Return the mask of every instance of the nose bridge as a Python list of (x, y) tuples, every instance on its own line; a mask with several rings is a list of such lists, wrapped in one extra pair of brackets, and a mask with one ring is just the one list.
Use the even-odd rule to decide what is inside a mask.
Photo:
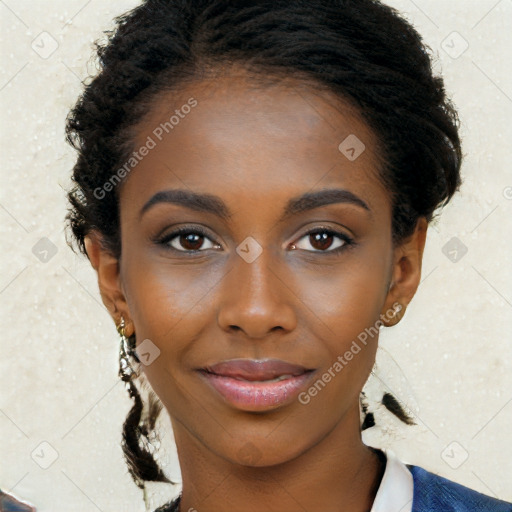
[(263, 306), (271, 297), (275, 297), (277, 284), (278, 279), (276, 275), (276, 270), (272, 271), (272, 266), (276, 264), (269, 250), (265, 250), (253, 261), (248, 261), (239, 255), (234, 262), (235, 268), (233, 269), (241, 284), (247, 283), (239, 287), (243, 300), (257, 303), (261, 302)]
[(293, 329), (296, 322), (291, 300), (291, 295), (282, 281), (276, 259), (271, 250), (261, 248), (259, 249), (249, 241), (247, 245), (243, 243), (237, 248), (237, 253), (233, 255), (232, 268), (224, 280), (223, 297), (219, 313), (219, 323), (223, 329), (239, 329), (245, 332), (249, 337), (262, 337), (279, 326), (285, 330)]

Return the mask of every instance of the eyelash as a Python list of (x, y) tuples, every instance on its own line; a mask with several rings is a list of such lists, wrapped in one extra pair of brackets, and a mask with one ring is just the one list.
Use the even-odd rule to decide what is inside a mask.
[[(215, 244), (206, 231), (199, 227), (187, 227), (185, 226), (174, 231), (153, 241), (158, 245), (175, 252), (190, 254), (196, 254), (200, 252), (204, 252), (204, 250), (179, 250), (169, 245), (169, 242), (181, 235), (186, 234), (198, 234), (208, 239)], [(320, 228), (315, 228), (303, 234), (299, 239), (300, 240), (307, 236), (321, 233), (325, 233), (336, 236), (344, 242), (341, 246), (334, 249), (329, 249), (324, 251), (318, 250), (305, 252), (316, 253), (332, 254), (336, 255), (355, 245), (355, 241), (350, 237), (345, 234), (332, 229), (319, 227)]]

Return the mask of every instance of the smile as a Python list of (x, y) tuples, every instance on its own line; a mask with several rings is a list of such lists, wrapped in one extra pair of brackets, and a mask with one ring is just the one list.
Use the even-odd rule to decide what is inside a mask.
[(268, 380), (249, 380), (239, 377), (234, 377), (214, 374), (201, 369), (199, 373), (209, 386), (230, 405), (238, 409), (248, 411), (262, 411), (286, 405), (294, 401), (302, 389), (306, 387), (314, 372), (312, 370), (308, 370), (298, 375), (283, 374)]

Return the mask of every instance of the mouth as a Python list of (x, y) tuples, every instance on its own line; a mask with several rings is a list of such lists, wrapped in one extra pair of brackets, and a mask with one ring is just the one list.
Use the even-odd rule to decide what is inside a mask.
[(265, 359), (261, 360), (241, 359), (232, 359), (207, 366), (201, 370), (208, 373), (240, 380), (253, 381), (278, 381), (301, 375), (312, 370), (300, 365), (277, 359)]
[(291, 403), (302, 389), (306, 386), (315, 370), (299, 365), (280, 360), (258, 360), (238, 359), (226, 361), (205, 367), (199, 370), (200, 375), (215, 392), (227, 403), (231, 406), (244, 411), (262, 411), (271, 409)]
[[(297, 375), (286, 374), (284, 374), (277, 377), (270, 379), (265, 379), (261, 378), (255, 379), (248, 379), (240, 377), (229, 377), (235, 380), (238, 380), (246, 382), (277, 382), (289, 379)], [(228, 377), (230, 376), (220, 374), (216, 374), (212, 372), (207, 372), (205, 373), (210, 373), (211, 375), (215, 375), (223, 377)]]

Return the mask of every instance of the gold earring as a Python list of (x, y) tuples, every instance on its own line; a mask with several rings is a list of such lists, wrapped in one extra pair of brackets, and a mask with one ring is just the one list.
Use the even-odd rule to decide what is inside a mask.
[(391, 322), (390, 326), (393, 326), (397, 324), (401, 319), (405, 311), (405, 307), (402, 304), (398, 303), (396, 307), (393, 308), (393, 312), (391, 318)]
[(382, 323), (385, 327), (390, 327), (396, 325), (401, 319), (406, 308), (400, 303), (394, 303), (392, 310), (388, 310), (385, 314), (381, 315), (381, 319)]
[(124, 337), (125, 335), (125, 323), (124, 318), (122, 315), (121, 318), (120, 322), (116, 327), (117, 330), (121, 337)]
[[(122, 380), (126, 382), (130, 381), (135, 378), (138, 377), (138, 373), (132, 368), (129, 358), (130, 355), (133, 355), (133, 351), (130, 347), (128, 338), (126, 337), (125, 328), (125, 322), (122, 315), (120, 322), (116, 327), (121, 339), (120, 338), (119, 358), (120, 366), (119, 371), (119, 375)], [(138, 361), (138, 357), (134, 356), (137, 361)]]

